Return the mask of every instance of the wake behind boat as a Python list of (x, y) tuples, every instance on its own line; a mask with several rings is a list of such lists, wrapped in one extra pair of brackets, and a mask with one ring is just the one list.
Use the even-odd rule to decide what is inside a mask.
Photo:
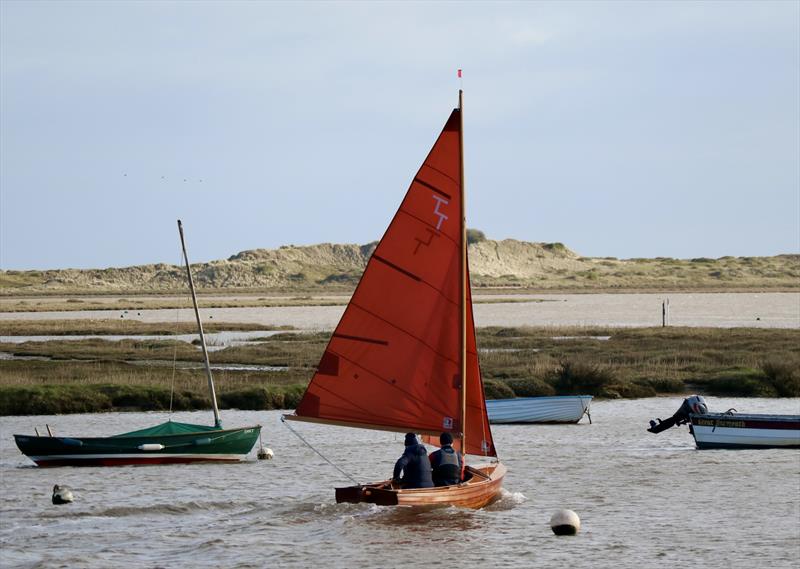
[(369, 261), (363, 275), (321, 359), (316, 372), (296, 410), (288, 419), (352, 427), (423, 434), (430, 445), (443, 432), (452, 434), (455, 448), (464, 453), (495, 460), (488, 464), (465, 468), (460, 484), (430, 488), (397, 488), (387, 481), (336, 489), (336, 502), (367, 502), (382, 505), (451, 505), (480, 508), (499, 496), (506, 468), (498, 462), (487, 415), (478, 361), (469, 280), (463, 186), (462, 95), (459, 91), (459, 107), (453, 110), (441, 133), (410, 186), (401, 205)]
[(15, 441), (20, 451), (40, 466), (111, 466), (200, 462), (231, 462), (243, 460), (251, 450), (260, 434), (261, 426), (257, 425), (223, 430), (220, 418), (212, 375), (189, 262), (184, 241), (182, 224), (178, 219), (178, 226), (201, 344), (214, 418), (214, 426), (199, 425), (169, 421), (152, 427), (109, 437), (53, 437), (48, 426), (48, 436), (14, 435)]
[(591, 418), (589, 407), (593, 396), (586, 395), (558, 396), (529, 397), (487, 400), (486, 403), (490, 424), (524, 424), (535, 423), (539, 424), (578, 423), (584, 415), (588, 416), (590, 424)]

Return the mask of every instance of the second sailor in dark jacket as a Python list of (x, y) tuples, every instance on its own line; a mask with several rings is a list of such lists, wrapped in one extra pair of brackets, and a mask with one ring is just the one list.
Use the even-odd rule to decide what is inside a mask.
[(412, 433), (405, 434), (405, 449), (402, 456), (398, 459), (395, 465), (393, 475), (393, 481), (399, 483), (402, 488), (429, 488), (434, 486), (432, 478), (431, 467), (426, 448), (418, 442), (416, 436)]
[(433, 469), (433, 481), (436, 486), (445, 486), (457, 484), (461, 483), (462, 461), (460, 454), (453, 449), (452, 444), (453, 440), (451, 435), (445, 432), (440, 435), (440, 440), (441, 448), (431, 454), (429, 458)]

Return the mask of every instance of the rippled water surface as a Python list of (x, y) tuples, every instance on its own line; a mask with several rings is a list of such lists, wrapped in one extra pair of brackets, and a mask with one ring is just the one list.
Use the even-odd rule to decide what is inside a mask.
[[(433, 567), (446, 550), (457, 565), (479, 563), (494, 567), (635, 567), (674, 566), (726, 567), (796, 567), (800, 554), (800, 450), (697, 451), (685, 426), (655, 436), (645, 431), (649, 418), (670, 416), (680, 406), (681, 397), (592, 403), (593, 424), (558, 426), (497, 426), (493, 429), (498, 450), (509, 469), (502, 499), (479, 511), (444, 508), (424, 510), (334, 504), (333, 487), (349, 481), (306, 447), (280, 422), (278, 412), (228, 412), (222, 417), (228, 427), (258, 422), (264, 425), (264, 443), (275, 451), (275, 459), (228, 465), (184, 465), (139, 467), (38, 469), (15, 449), (12, 433), (33, 433), (33, 426), (55, 425), (57, 434), (102, 436), (152, 425), (166, 418), (163, 414), (142, 413), (0, 418), (0, 468), (4, 493), (0, 508), (0, 564), (4, 567)], [(291, 425), (328, 457), (361, 481), (386, 478), (402, 448), (402, 435), (296, 423)], [(706, 398), (714, 411), (735, 407), (741, 411), (800, 414), (800, 400)], [(559, 508), (573, 508), (582, 518), (582, 531), (575, 537), (554, 537), (549, 528), (549, 517)], [(76, 503), (54, 507), (49, 499), (54, 483), (71, 486)], [(180, 413), (175, 420), (210, 423), (210, 413)]]

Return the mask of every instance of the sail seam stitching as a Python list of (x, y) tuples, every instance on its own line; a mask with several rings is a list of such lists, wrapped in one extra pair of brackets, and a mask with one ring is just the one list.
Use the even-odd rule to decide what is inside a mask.
[(458, 186), (458, 181), (450, 175), (443, 171), (427, 163), (427, 157), (425, 162), (420, 168), (419, 172), (425, 167), (429, 168), (445, 177), (451, 181)]

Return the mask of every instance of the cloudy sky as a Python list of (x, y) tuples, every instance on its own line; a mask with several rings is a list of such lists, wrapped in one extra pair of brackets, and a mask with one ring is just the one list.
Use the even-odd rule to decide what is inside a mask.
[(192, 261), (224, 258), (246, 249), (327, 242), (366, 243), (380, 237), (457, 99), (456, 69), (463, 68), (468, 224), (492, 237), (563, 243), (582, 255), (619, 257), (765, 255), (800, 252), (800, 2), (294, 2), (26, 2), (0, 1), (0, 269), (86, 268), (180, 261), (175, 219), (184, 219)]

